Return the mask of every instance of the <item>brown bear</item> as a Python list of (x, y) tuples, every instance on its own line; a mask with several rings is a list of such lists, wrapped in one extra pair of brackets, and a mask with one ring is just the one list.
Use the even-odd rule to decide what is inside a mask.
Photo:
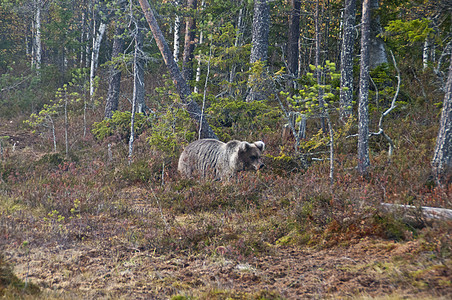
[(185, 148), (180, 157), (178, 165), (178, 171), (185, 176), (190, 177), (196, 173), (203, 177), (210, 175), (217, 179), (229, 179), (239, 171), (252, 169), (257, 170), (261, 169), (264, 165), (261, 157), (265, 147), (264, 142), (260, 141), (252, 143), (241, 141), (233, 140), (226, 143), (213, 139), (201, 139), (191, 143)]

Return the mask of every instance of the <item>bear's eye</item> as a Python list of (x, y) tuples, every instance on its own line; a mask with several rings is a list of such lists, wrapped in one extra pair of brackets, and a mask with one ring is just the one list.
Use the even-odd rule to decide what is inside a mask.
[(250, 159), (255, 160), (257, 159), (257, 156), (252, 155), (251, 157), (250, 155)]

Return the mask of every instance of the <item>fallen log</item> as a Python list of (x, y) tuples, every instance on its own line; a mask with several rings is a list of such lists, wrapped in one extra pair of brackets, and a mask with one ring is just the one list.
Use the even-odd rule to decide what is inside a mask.
[(403, 212), (405, 214), (411, 214), (419, 217), (419, 214), (426, 219), (435, 220), (452, 220), (452, 210), (443, 208), (428, 207), (424, 206), (418, 207), (411, 205), (392, 204), (388, 203), (381, 203), (382, 209), (388, 211), (392, 212), (399, 211)]

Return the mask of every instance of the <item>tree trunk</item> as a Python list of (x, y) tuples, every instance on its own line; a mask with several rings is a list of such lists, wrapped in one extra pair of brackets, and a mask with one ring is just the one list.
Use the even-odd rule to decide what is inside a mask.
[[(199, 91), (198, 85), (200, 80), (201, 72), (201, 60), (200, 58), (197, 62), (197, 66), (195, 80), (194, 93), (198, 93)], [(203, 33), (201, 30), (200, 35), (199, 44), (202, 44), (203, 42)], [(199, 54), (201, 57), (202, 52), (200, 49)]]
[(141, 6), (154, 37), (164, 60), (169, 70), (171, 76), (182, 101), (186, 106), (187, 111), (192, 119), (201, 127), (201, 138), (213, 138), (217, 139), (217, 137), (205, 119), (206, 118), (201, 118), (202, 113), (199, 106), (192, 98), (190, 89), (187, 83), (184, 79), (176, 63), (173, 58), (171, 51), (158, 25), (153, 12), (147, 0), (139, 0)]
[(300, 16), (301, 0), (290, 0), (291, 4), (292, 10), (289, 17), (289, 29), (288, 33), (287, 54), (287, 60), (288, 72), (293, 75), (296, 79), (298, 75), (298, 45), (300, 33)]
[(190, 14), (194, 14), (187, 18), (186, 23), (185, 36), (185, 40), (183, 58), (183, 69), (182, 73), (185, 80), (188, 82), (192, 80), (193, 74), (193, 63), (192, 63), (195, 44), (195, 36), (196, 24), (195, 20), (194, 13), (197, 7), (197, 0), (188, 0), (187, 4)]
[[(198, 85), (200, 80), (201, 72), (201, 61), (202, 60), (198, 59), (196, 73), (195, 80), (194, 93), (198, 93), (199, 91)], [(203, 43), (203, 31), (200, 31), (200, 33), (199, 44), (202, 45)], [(202, 0), (201, 6), (201, 10), (204, 8), (205, 4), (205, 0)], [(203, 54), (201, 53), (203, 52), (199, 51), (199, 55)]]
[(173, 57), (176, 63), (177, 61), (178, 63), (180, 48), (180, 35), (181, 19), (180, 15), (177, 12), (180, 8), (181, 0), (176, 0), (174, 4), (176, 6), (176, 14), (174, 22), (174, 30), (173, 53)]
[[(377, 36), (383, 32), (381, 24), (379, 15), (377, 13), (373, 13), (371, 18), (370, 25), (370, 43), (369, 45), (370, 69), (373, 69), (384, 63), (388, 63), (386, 50), (384, 42), (382, 38)], [(370, 0), (370, 10), (374, 11), (379, 8), (379, 0)]]
[(356, 4), (356, 0), (345, 0), (344, 22), (343, 37), (341, 51), (341, 78), (340, 101), (340, 116), (342, 120), (346, 120), (351, 116), (353, 111), (352, 107), (353, 93), (353, 64), (354, 42), (354, 33)]
[(255, 0), (254, 7), (253, 23), (252, 34), (252, 46), (250, 59), (250, 63), (254, 63), (258, 61), (267, 61), (268, 49), (269, 42), (268, 40), (270, 21), (270, 9), (268, 4), (268, 0)]
[(321, 61), (320, 55), (321, 51), (320, 30), (319, 25), (320, 21), (319, 10), (319, 0), (316, 1), (315, 24), (315, 47), (316, 45), (315, 54), (315, 62), (316, 68), (315, 72), (317, 81), (317, 85), (319, 86), (318, 91), (318, 98), (319, 106), (321, 114), (321, 128), (324, 134), (325, 132), (326, 134), (325, 118), (323, 114), (325, 109), (324, 106), (323, 93), (323, 89), (320, 87), (322, 74), (320, 63), (321, 65), (320, 59)]
[[(118, 110), (119, 97), (120, 93), (121, 75), (121, 68), (115, 65), (111, 65), (110, 68), (110, 74), (109, 86), (106, 101), (105, 113), (104, 117), (107, 119), (112, 117), (114, 111)], [(113, 39), (112, 60), (113, 60), (121, 55), (124, 51), (124, 40), (122, 36), (125, 30), (118, 21), (116, 25), (114, 40)]]
[(440, 122), (440, 126), (436, 142), (432, 164), (433, 174), (438, 184), (446, 183), (452, 170), (452, 55), (451, 58), (448, 77), (445, 89), (445, 93)]
[(99, 27), (97, 35), (93, 41), (93, 47), (91, 57), (90, 79), (90, 100), (93, 101), (94, 91), (94, 84), (95, 72), (97, 68), (99, 52), (100, 47), (102, 39), (106, 29), (106, 24), (102, 22), (101, 23)]
[[(254, 11), (252, 31), (252, 45), (250, 59), (250, 65), (259, 61), (264, 62), (268, 61), (267, 60), (268, 51), (269, 39), (268, 41), (270, 22), (270, 9), (268, 4), (268, 0), (254, 0)], [(264, 99), (264, 95), (260, 91), (262, 90), (260, 86), (261, 82), (261, 78), (253, 78), (250, 76), (249, 82), (251, 85), (250, 91), (248, 95), (246, 100), (249, 101), (260, 100)]]
[(140, 23), (141, 22), (137, 21), (135, 42), (134, 63), (134, 89), (133, 93), (134, 101), (136, 104), (136, 111), (139, 113), (144, 113), (147, 108), (145, 102), (145, 96), (144, 73), (144, 66), (143, 49), (144, 36), (141, 28), (140, 27)]
[(425, 39), (423, 49), (423, 69), (424, 71), (427, 69), (428, 65), (429, 58), (430, 46), (430, 38), (428, 35)]
[(369, 52), (370, 30), (370, 0), (364, 0), (362, 6), (361, 38), (361, 54), (360, 71), (359, 98), (358, 121), (358, 170), (362, 175), (366, 175), (370, 164), (368, 138), (369, 140), (369, 121), (368, 104), (369, 82)]
[[(241, 7), (239, 10), (238, 19), (237, 17), (236, 35), (234, 43), (234, 45), (236, 48), (240, 46), (242, 46), (242, 36), (244, 28), (243, 29), (245, 22), (244, 23), (245, 7), (247, 7), (243, 5), (243, 0), (240, 2)], [(231, 70), (229, 76), (229, 82), (232, 84), (235, 78), (237, 65), (238, 64), (234, 63), (231, 68)], [(229, 92), (231, 93), (231, 89)]]
[(83, 46), (85, 34), (85, 14), (86, 13), (82, 12), (81, 19), (81, 26), (80, 43), (81, 47), (80, 52), (79, 67), (82, 68), (83, 68), (83, 57), (84, 51)]
[(41, 67), (42, 52), (41, 33), (41, 11), (42, 5), (41, 0), (35, 0), (34, 3), (35, 7), (34, 24), (33, 22), (34, 32), (34, 36), (32, 54), (33, 52), (32, 59), (32, 67), (36, 68), (38, 71)]

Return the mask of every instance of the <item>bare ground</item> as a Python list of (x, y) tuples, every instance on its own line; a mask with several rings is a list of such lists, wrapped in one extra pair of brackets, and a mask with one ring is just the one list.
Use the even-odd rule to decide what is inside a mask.
[[(269, 299), (372, 298), (411, 299), (452, 299), (452, 269), (450, 257), (449, 249), (443, 249), (441, 240), (430, 237), (429, 242), (419, 237), (400, 242), (369, 236), (330, 246), (315, 243), (311, 246), (293, 243), (283, 245), (267, 244), (268, 250), (249, 256), (234, 256), (224, 247), (201, 251), (189, 250), (164, 251), (148, 246), (133, 246), (133, 234), (140, 231), (136, 221), (130, 222), (125, 218), (114, 218), (107, 214), (92, 214), (90, 224), (103, 224), (88, 231), (92, 235), (68, 238), (67, 233), (58, 238), (59, 225), (44, 219), (41, 211), (36, 218), (31, 214), (16, 212), (23, 208), (15, 208), (12, 203), (1, 216), (0, 229), (1, 250), (6, 259), (14, 268), (14, 272), (20, 279), (37, 284), (41, 290), (40, 298), (69, 299), (96, 299), (103, 298), (126, 299), (167, 299), (177, 295), (198, 299)], [(160, 213), (151, 199), (144, 199), (141, 192), (125, 189), (121, 198), (128, 199), (127, 209), (158, 218)], [(442, 223), (441, 238), (451, 239), (452, 224)], [(33, 138), (25, 133), (15, 135), (21, 148)], [(76, 228), (66, 228), (70, 226), (78, 226), (78, 222), (63, 224), (68, 232), (77, 232)], [(180, 213), (176, 217), (180, 223), (191, 217)], [(124, 228), (120, 237), (113, 232), (119, 228)]]
[(427, 251), (419, 240), (400, 243), (375, 238), (364, 238), (346, 246), (339, 246), (323, 249), (300, 247), (273, 246), (270, 255), (236, 259), (227, 258), (222, 255), (222, 249), (217, 249), (211, 254), (179, 253), (159, 254), (151, 249), (142, 250), (112, 241), (81, 242), (63, 246), (57, 243), (29, 249), (14, 243), (4, 249), (4, 253), (19, 278), (32, 281), (42, 288), (44, 298), (82, 298), (86, 299), (105, 298), (167, 299), (176, 294), (204, 298), (224, 299), (232, 295), (236, 300), (257, 297), (293, 299), (310, 298), (348, 298), (379, 297), (392, 295), (396, 298), (445, 298), (452, 296), (452, 267), (434, 258), (434, 251)]

